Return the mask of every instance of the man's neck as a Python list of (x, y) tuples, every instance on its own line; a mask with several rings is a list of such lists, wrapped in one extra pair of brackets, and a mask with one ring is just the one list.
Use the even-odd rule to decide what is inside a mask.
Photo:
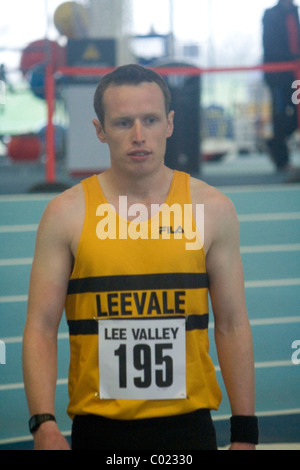
[(123, 175), (121, 177), (111, 168), (107, 170), (98, 177), (104, 193), (109, 201), (121, 196), (127, 196), (131, 204), (140, 202), (163, 203), (169, 191), (173, 177), (173, 171), (164, 165), (159, 171), (143, 176), (135, 176)]

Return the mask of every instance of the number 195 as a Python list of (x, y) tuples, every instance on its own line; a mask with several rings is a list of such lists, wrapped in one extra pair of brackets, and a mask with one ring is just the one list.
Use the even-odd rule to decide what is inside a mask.
[[(168, 355), (164, 355), (165, 350), (170, 350), (173, 348), (173, 344), (164, 343), (155, 344), (154, 355), (154, 366), (164, 366), (161, 368), (155, 368), (152, 371), (152, 361), (151, 346), (147, 344), (138, 344), (133, 347), (133, 365), (136, 370), (144, 372), (142, 376), (138, 376), (133, 378), (134, 385), (138, 388), (147, 388), (151, 386), (153, 378), (154, 377), (156, 386), (161, 388), (170, 387), (173, 383), (173, 361), (172, 357)], [(119, 357), (119, 388), (127, 388), (127, 348), (125, 344), (121, 344), (119, 348), (114, 352), (115, 356)]]

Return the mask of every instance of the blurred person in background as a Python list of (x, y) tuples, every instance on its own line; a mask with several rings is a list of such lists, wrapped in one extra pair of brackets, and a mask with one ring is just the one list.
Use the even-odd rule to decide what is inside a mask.
[[(271, 157), (278, 171), (282, 171), (291, 170), (289, 150), (287, 142), (289, 137), (293, 134), (298, 127), (297, 109), (295, 104), (292, 101), (292, 84), (296, 78), (294, 72), (289, 72), (269, 73), (265, 73), (265, 80), (269, 87), (271, 93), (272, 105), (273, 138), (268, 141), (267, 144)], [(294, 4), (294, 0), (279, 0), (278, 4), (271, 8), (266, 10), (263, 17), (263, 35), (264, 63), (271, 63), (295, 61), (300, 59), (300, 28), (298, 11), (298, 7)]]

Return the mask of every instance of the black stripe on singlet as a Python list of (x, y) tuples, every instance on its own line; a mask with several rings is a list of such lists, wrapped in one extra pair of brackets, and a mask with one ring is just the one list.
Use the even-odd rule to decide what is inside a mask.
[[(69, 332), (70, 336), (87, 335), (98, 335), (98, 324), (97, 319), (87, 319), (85, 320), (74, 320), (68, 321)], [(208, 329), (209, 315), (204, 313), (203, 315), (190, 315), (186, 317), (186, 331), (199, 330), (204, 330)], [(140, 319), (146, 319), (151, 320), (151, 318), (155, 318), (155, 320), (160, 319), (172, 318), (176, 318), (176, 316), (168, 317), (159, 317), (155, 316), (150, 318), (148, 317), (140, 317)], [(138, 317), (133, 317), (129, 319), (135, 320), (139, 318)], [(120, 319), (120, 317), (117, 318)], [(128, 320), (128, 318), (125, 319)]]
[(118, 291), (162, 290), (165, 289), (190, 289), (209, 288), (208, 273), (159, 273), (155, 274), (133, 275), (100, 276), (102, 277), (91, 277), (69, 280), (68, 295), (88, 293), (88, 292), (95, 293)]

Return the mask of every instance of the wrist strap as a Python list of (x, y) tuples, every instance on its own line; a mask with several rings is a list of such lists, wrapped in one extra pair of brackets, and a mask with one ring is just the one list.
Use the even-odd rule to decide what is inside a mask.
[(29, 421), (29, 429), (31, 433), (34, 433), (38, 429), (41, 424), (47, 421), (56, 421), (55, 416), (51, 415), (53, 414), (46, 413), (44, 414), (40, 414), (32, 416)]
[(255, 416), (232, 416), (230, 420), (231, 428), (231, 443), (236, 442), (241, 442), (253, 444), (257, 445), (259, 440), (258, 418)]

